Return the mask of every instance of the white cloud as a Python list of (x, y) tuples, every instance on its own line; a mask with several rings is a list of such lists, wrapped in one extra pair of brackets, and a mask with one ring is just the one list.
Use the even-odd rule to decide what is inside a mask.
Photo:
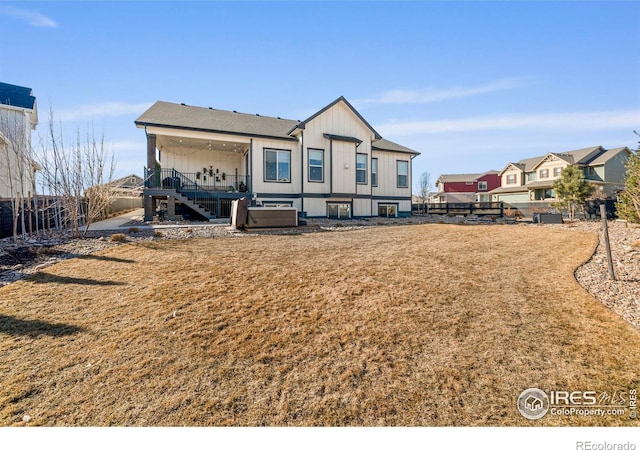
[(58, 25), (54, 20), (38, 12), (30, 10), (6, 6), (0, 6), (0, 16), (4, 16), (13, 17), (21, 20), (32, 26), (41, 27), (56, 28)]
[(543, 131), (560, 131), (573, 132), (601, 130), (626, 129), (630, 130), (637, 129), (640, 123), (640, 110), (622, 110), (621, 111), (575, 112), (534, 114), (517, 114), (498, 116), (481, 116), (458, 119), (411, 121), (394, 121), (374, 126), (383, 134), (393, 136), (403, 135), (449, 133), (463, 133), (498, 130), (520, 130), (532, 132)]
[(356, 101), (355, 104), (421, 104), (432, 103), (452, 99), (461, 98), (524, 87), (532, 83), (531, 78), (508, 78), (473, 87), (456, 87), (441, 89), (429, 88), (421, 90), (410, 90), (398, 89), (385, 92), (373, 98)]
[(151, 106), (151, 103), (104, 102), (96, 104), (80, 105), (74, 108), (54, 111), (54, 117), (62, 121), (74, 121), (110, 117), (114, 117), (132, 114), (140, 115)]

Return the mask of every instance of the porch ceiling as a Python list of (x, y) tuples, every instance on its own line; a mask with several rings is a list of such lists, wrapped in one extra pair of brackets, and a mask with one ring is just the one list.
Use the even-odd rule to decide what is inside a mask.
[(181, 149), (186, 150), (209, 150), (242, 154), (249, 149), (249, 144), (229, 141), (209, 139), (203, 139), (189, 138), (163, 135), (157, 137), (156, 145), (158, 149), (163, 150)]

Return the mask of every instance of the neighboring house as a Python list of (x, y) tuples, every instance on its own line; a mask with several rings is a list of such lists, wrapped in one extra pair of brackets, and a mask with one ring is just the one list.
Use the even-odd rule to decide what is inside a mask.
[(453, 203), (476, 202), (491, 202), (491, 197), (488, 192), (499, 187), (501, 179), (497, 170), (491, 170), (480, 174), (446, 174), (442, 175), (437, 179), (436, 184), (437, 192), (432, 194), (430, 198), (430, 203)]
[(31, 132), (37, 127), (38, 119), (36, 101), (30, 88), (13, 85), (5, 83), (0, 83), (0, 198), (14, 198), (19, 193), (26, 198), (29, 192), (34, 193), (34, 174), (38, 167), (32, 159), (31, 140)]
[(583, 170), (585, 180), (595, 185), (596, 189), (594, 195), (601, 197), (613, 197), (624, 185), (625, 165), (631, 153), (627, 146), (608, 150), (601, 146), (597, 146), (563, 153), (548, 153), (542, 156), (524, 159), (516, 163), (509, 163), (500, 173), (502, 186), (491, 191), (493, 201), (502, 201), (510, 204), (535, 201), (548, 202), (555, 200), (554, 181), (560, 177), (563, 168), (570, 164), (576, 165)]
[(111, 186), (111, 189), (114, 194), (120, 197), (138, 197), (143, 195), (144, 179), (138, 175), (132, 174), (112, 181), (107, 185)]
[(230, 203), (235, 198), (248, 197), (252, 204), (266, 206), (294, 206), (306, 217), (348, 218), (378, 216), (409, 216), (411, 212), (412, 161), (418, 152), (382, 138), (343, 96), (303, 121), (299, 121), (157, 101), (135, 121), (137, 127), (145, 130), (147, 137), (147, 160), (144, 195), (146, 220), (152, 220), (158, 200), (166, 200), (171, 212), (177, 200), (207, 218), (229, 217)]

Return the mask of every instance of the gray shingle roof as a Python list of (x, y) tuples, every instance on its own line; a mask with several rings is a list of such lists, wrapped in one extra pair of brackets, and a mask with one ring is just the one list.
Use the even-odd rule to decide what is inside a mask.
[(34, 109), (36, 99), (32, 94), (32, 89), (30, 88), (0, 82), (0, 104), (3, 104), (21, 108)]
[(135, 121), (136, 125), (143, 126), (156, 126), (214, 132), (218, 132), (249, 136), (271, 137), (281, 139), (296, 140), (287, 133), (298, 121), (229, 111), (159, 101), (154, 104)]
[(457, 182), (473, 182), (478, 178), (482, 176), (482, 174), (443, 174), (438, 177), (437, 181), (446, 183)]
[(510, 165), (518, 167), (525, 172), (531, 172), (547, 155), (551, 154), (559, 158), (564, 160), (570, 164), (574, 164), (585, 165), (591, 163), (591, 161), (603, 154), (606, 150), (601, 146), (596, 146), (565, 152), (551, 152), (544, 155), (531, 158), (523, 159), (516, 163), (510, 163), (505, 166), (501, 173)]
[(372, 143), (372, 150), (382, 150), (414, 154), (415, 155), (419, 155), (420, 153), (416, 151), (393, 142), (383, 138), (380, 139)]
[(603, 164), (624, 152), (630, 153), (629, 147), (618, 147), (620, 148), (610, 149), (604, 152), (597, 157), (588, 164), (592, 166)]
[[(188, 129), (197, 131), (216, 132), (246, 136), (266, 137), (289, 140), (297, 140), (288, 134), (301, 124), (308, 122), (318, 115), (318, 112), (303, 122), (292, 120), (223, 110), (157, 101), (134, 122), (138, 126), (156, 126), (170, 128)], [(400, 152), (419, 155), (420, 153), (386, 139), (382, 138), (372, 143), (372, 149)], [(352, 107), (342, 96), (321, 111), (325, 110), (339, 101), (344, 101), (351, 109)], [(360, 116), (356, 111), (357, 116), (362, 119), (365, 124), (370, 127)], [(371, 128), (376, 136), (379, 135)]]

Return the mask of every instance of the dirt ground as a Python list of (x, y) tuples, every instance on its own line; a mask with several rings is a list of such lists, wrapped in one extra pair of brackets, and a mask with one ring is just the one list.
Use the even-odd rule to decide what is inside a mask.
[(379, 227), (331, 233), (136, 242), (53, 265), (34, 275), (0, 289), (0, 425), (165, 426), (332, 426), (353, 425), (376, 426), (583, 426), (635, 425), (628, 417), (546, 416), (536, 422), (523, 418), (515, 407), (518, 395), (526, 388), (617, 393), (640, 388), (640, 332), (590, 296), (576, 281), (572, 272), (592, 255), (598, 241), (594, 234), (541, 228), (498, 226), (413, 225)]

